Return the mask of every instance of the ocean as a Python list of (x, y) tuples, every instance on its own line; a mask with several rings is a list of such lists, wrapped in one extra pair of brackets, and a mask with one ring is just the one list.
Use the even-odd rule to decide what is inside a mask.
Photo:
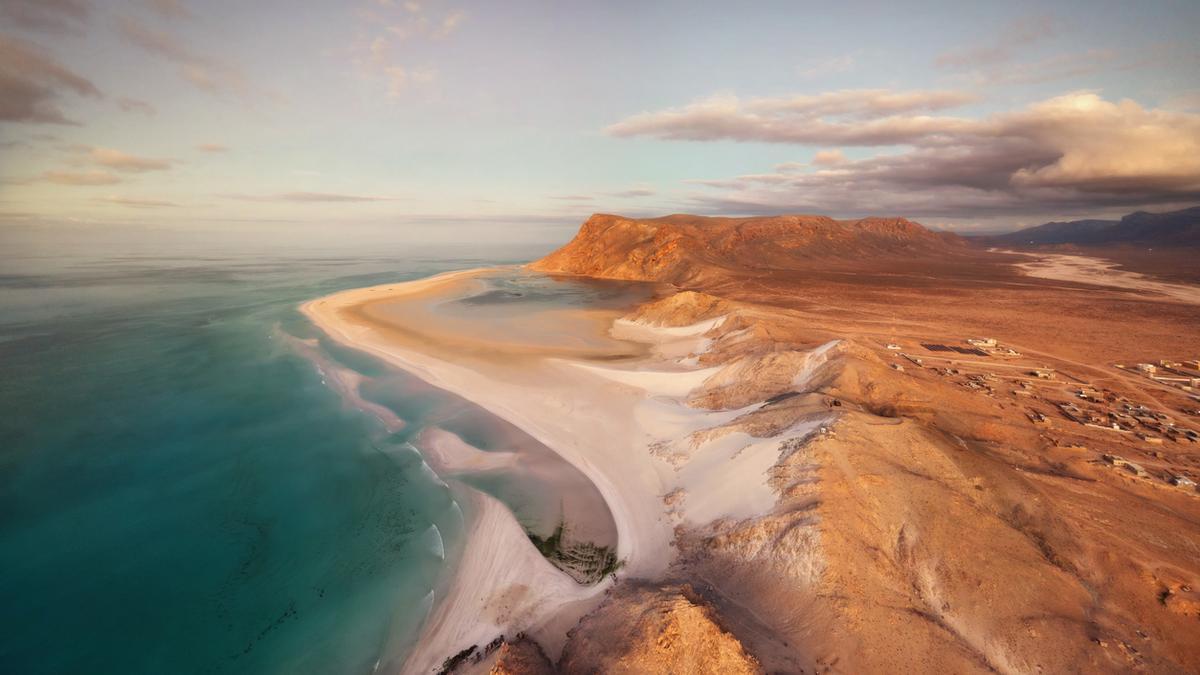
[[(431, 600), (431, 592), (462, 529), (461, 513), (443, 483), (429, 472), (409, 442), (430, 416), (445, 417), (443, 396), (359, 353), (329, 344), (297, 310), (299, 302), (342, 289), (417, 278), (447, 270), (519, 262), (545, 254), (564, 233), (555, 231), (514, 244), (460, 245), (379, 240), (357, 247), (349, 235), (337, 246), (290, 243), (286, 236), (246, 243), (235, 237), (164, 236), (136, 231), (117, 238), (86, 230), (42, 231), (0, 232), (0, 608), (0, 670), (7, 673), (368, 673), (394, 665), (410, 647)], [(406, 424), (396, 431), (328, 385), (321, 367), (298, 346), (313, 345), (323, 360), (363, 375), (362, 396), (393, 411)]]

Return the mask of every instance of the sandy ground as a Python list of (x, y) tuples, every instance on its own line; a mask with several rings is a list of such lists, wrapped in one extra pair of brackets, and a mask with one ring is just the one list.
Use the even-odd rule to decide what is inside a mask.
[(1037, 260), (1015, 264), (1024, 273), (1034, 277), (1126, 289), (1161, 295), (1177, 301), (1200, 305), (1200, 285), (1166, 282), (1153, 279), (1141, 273), (1119, 269), (1118, 263), (1082, 255), (1042, 253), (1036, 254), (1022, 254), (1012, 251), (998, 251), (1021, 255), (1037, 255)]

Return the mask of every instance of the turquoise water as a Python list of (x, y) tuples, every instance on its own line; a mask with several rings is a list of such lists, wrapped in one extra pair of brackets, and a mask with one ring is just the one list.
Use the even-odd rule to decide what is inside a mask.
[(459, 247), (375, 246), (369, 251), (324, 252), (276, 245), (250, 250), (213, 244), (76, 246), (68, 254), (28, 244), (37, 234), (0, 247), (0, 608), (0, 670), (9, 673), (365, 673), (397, 663), (411, 644), (444, 561), (440, 554), (461, 536), (461, 514), (442, 483), (429, 474), (407, 441), (438, 405), (437, 397), (361, 354), (319, 343), (324, 357), (369, 376), (374, 396), (411, 424), (401, 433), (388, 433), (378, 419), (348, 404), (291, 343), (318, 337), (296, 308), (298, 302), (340, 289), (415, 278), (450, 269), (528, 260), (551, 246), (489, 246), (487, 254)]

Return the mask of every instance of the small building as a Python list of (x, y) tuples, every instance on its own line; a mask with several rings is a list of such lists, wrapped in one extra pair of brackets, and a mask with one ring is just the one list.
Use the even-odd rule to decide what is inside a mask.
[(973, 338), (966, 341), (969, 344), (976, 347), (991, 348), (995, 348), (997, 345), (997, 341), (993, 338)]
[(1034, 425), (1039, 426), (1050, 426), (1051, 422), (1049, 418), (1038, 410), (1029, 410), (1026, 414), (1027, 416)]
[(894, 343), (890, 343), (885, 346), (889, 350), (898, 351), (902, 349), (901, 345)]
[(1040, 369), (1036, 369), (1030, 372), (1035, 376), (1040, 379), (1054, 379), (1055, 375), (1055, 370), (1047, 368), (1042, 368)]
[(1169, 482), (1173, 485), (1186, 488), (1196, 488), (1196, 482), (1186, 476), (1180, 475), (1174, 475), (1169, 478)]
[(1148, 477), (1149, 475), (1141, 465), (1129, 461), (1119, 456), (1108, 454), (1104, 454), (1101, 459), (1113, 466), (1119, 468), (1123, 468), (1133, 474), (1140, 477)]
[(1157, 371), (1157, 367), (1153, 364), (1147, 363), (1140, 363), (1135, 367), (1141, 371), (1148, 374), (1152, 374)]

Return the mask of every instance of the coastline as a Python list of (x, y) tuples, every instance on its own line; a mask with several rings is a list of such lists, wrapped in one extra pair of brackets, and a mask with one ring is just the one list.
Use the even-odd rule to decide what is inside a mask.
[[(440, 388), (467, 399), (525, 431), (583, 472), (602, 493), (617, 527), (617, 556), (624, 564), (621, 575), (652, 576), (663, 572), (670, 560), (670, 526), (661, 497), (664, 490), (646, 454), (623, 451), (643, 438), (614, 442), (610, 420), (629, 418), (641, 397), (636, 389), (602, 381), (560, 361), (545, 361), (534, 369), (524, 362), (519, 376), (503, 365), (476, 358), (468, 368), (421, 351), (375, 326), (350, 310), (380, 299), (419, 299), (429, 293), (448, 290), (492, 269), (474, 269), (441, 274), (425, 279), (347, 291), (304, 303), (300, 310), (335, 341), (372, 354)], [(485, 644), (497, 636), (526, 631), (551, 653), (561, 648), (567, 630), (600, 602), (611, 581), (607, 579), (588, 587), (579, 584), (541, 557), (509, 510), (496, 499), (456, 481), (450, 481), (468, 522), (463, 554), (449, 575), (444, 597), (436, 599), (415, 651), (407, 658), (403, 672), (429, 672), (469, 644)], [(621, 471), (622, 462), (639, 455), (646, 458), (638, 472)], [(434, 473), (448, 458), (432, 458)], [(592, 393), (580, 400), (567, 393)], [(481, 615), (494, 617), (492, 621), (480, 621)]]
[[(700, 405), (691, 396), (711, 383), (739, 387), (745, 369), (759, 367), (740, 359), (699, 362), (728, 327), (722, 306), (698, 311), (676, 296), (619, 311), (579, 309), (522, 314), (521, 321), (562, 339), (562, 322), (581, 321), (586, 330), (604, 329), (604, 340), (570, 340), (566, 348), (513, 344), (483, 325), (445, 345), (430, 337), (446, 326), (396, 324), (418, 317), (422, 323), (438, 320), (423, 304), (432, 298), (443, 304), (471, 292), (474, 280), (495, 270), (479, 269), (447, 273), (417, 281), (346, 291), (310, 301), (300, 307), (306, 316), (334, 340), (387, 361), (437, 387), (468, 400), (523, 431), (578, 469), (600, 492), (616, 527), (618, 572), (588, 587), (577, 583), (539, 554), (507, 506), (453, 478), (454, 467), (505, 463), (504, 456), (487, 456), (459, 442), (443, 442), (423, 453), (428, 464), (451, 485), (463, 507), (468, 533), (461, 557), (438, 599), (402, 672), (428, 672), (471, 646), (481, 648), (499, 636), (528, 635), (555, 661), (579, 620), (600, 606), (617, 579), (663, 580), (680, 560), (679, 533), (712, 531), (772, 512), (781, 497), (770, 476), (777, 463), (792, 452), (785, 443), (804, 442), (833, 417), (819, 412), (781, 426), (741, 421), (759, 414), (767, 403), (751, 384), (736, 404)], [(800, 368), (782, 384), (804, 389), (813, 369), (825, 361), (836, 341), (797, 357)], [(409, 314), (405, 302), (418, 306)]]
[[(701, 672), (719, 662), (723, 672), (818, 672), (838, 662), (858, 673), (895, 669), (1006, 673), (1033, 665), (1062, 670), (1076, 664), (1120, 673), (1125, 660), (1104, 646), (1141, 639), (1155, 665), (1191, 663), (1193, 649), (1174, 637), (1191, 610), (1192, 585), (1151, 565), (1134, 577), (1120, 560), (1095, 555), (1109, 548), (1189, 569), (1183, 550), (1165, 551), (1158, 543), (1187, 525), (1195, 494), (1156, 480), (1150, 471), (1184, 472), (1182, 459), (1135, 449), (1136, 440), (1057, 422), (1040, 426), (1028, 409), (1057, 400), (1060, 382), (1030, 384), (1014, 369), (1055, 368), (1078, 380), (1103, 371), (1006, 337), (1017, 326), (997, 332), (1019, 361), (960, 359), (943, 368), (935, 348), (979, 331), (972, 322), (938, 315), (934, 323), (895, 325), (890, 303), (871, 314), (846, 301), (829, 305), (829, 289), (798, 284), (782, 289), (800, 299), (783, 306), (687, 289), (618, 308), (556, 276), (528, 277), (526, 267), (509, 275), (482, 269), (337, 294), (305, 303), (303, 312), (333, 340), (371, 354), (493, 414), (574, 467), (603, 499), (617, 533), (618, 572), (590, 588), (573, 582), (538, 552), (504, 502), (482, 498), (453, 477), (479, 468), (527, 474), (507, 452), (486, 452), (465, 439), (433, 434), (421, 452), (456, 492), (468, 521), (457, 562), (431, 600), (432, 611), (402, 672), (429, 672), (446, 663), (481, 673), (480, 650), (537, 649), (567, 673), (635, 667), (647, 671)], [(1070, 308), (1082, 292), (1073, 285), (1040, 282), (1010, 265), (1010, 284), (990, 295), (1047, 292)], [(1146, 463), (1146, 476), (1131, 479), (1106, 467), (1096, 442)], [(1110, 595), (1099, 606), (1134, 612), (1155, 631), (1137, 635), (1097, 610), (1095, 587)], [(1162, 404), (1125, 380), (1096, 383), (1132, 400)], [(1163, 596), (1145, 592), (1147, 579), (1183, 598), (1163, 614)], [(1188, 305), (1146, 298), (1155, 313), (1181, 311)], [(1147, 519), (1152, 503), (1177, 510), (1179, 518)], [(1097, 512), (1121, 527), (1097, 531), (1089, 518)], [(1029, 616), (1066, 617), (1050, 631)], [(972, 276), (961, 292), (978, 292)]]

